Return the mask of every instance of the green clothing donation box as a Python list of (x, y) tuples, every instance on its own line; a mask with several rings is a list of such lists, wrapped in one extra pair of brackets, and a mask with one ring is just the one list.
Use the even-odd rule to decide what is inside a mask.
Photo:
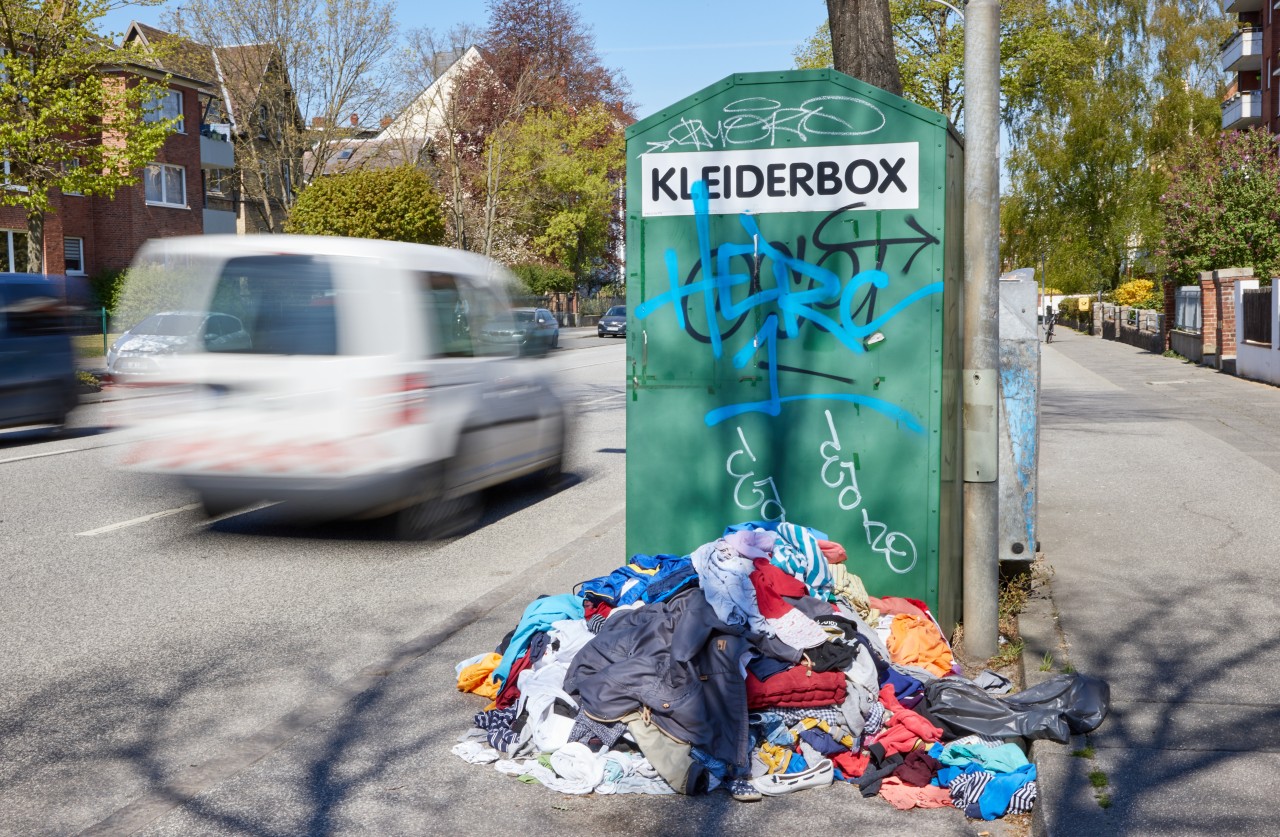
[(923, 599), (948, 630), (959, 617), (961, 549), (960, 390), (963, 165), (961, 144), (944, 117), (832, 70), (733, 75), (633, 125), (627, 132), (627, 548), (629, 554), (688, 553), (735, 522), (784, 520), (818, 529), (847, 548), (847, 570), (861, 577), (870, 593)]

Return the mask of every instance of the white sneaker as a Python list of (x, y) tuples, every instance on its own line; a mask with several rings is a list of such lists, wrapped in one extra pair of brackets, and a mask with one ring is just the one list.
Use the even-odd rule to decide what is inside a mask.
[(833, 763), (828, 759), (823, 759), (813, 766), (801, 772), (784, 774), (769, 774), (751, 779), (752, 784), (765, 796), (779, 796), (807, 788), (822, 787), (832, 784), (834, 777)]

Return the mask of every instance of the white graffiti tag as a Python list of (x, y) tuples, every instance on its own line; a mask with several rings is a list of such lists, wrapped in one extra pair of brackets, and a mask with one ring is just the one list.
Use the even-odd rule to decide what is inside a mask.
[[(886, 124), (885, 114), (874, 103), (857, 97), (832, 95), (809, 98), (797, 106), (785, 106), (779, 101), (762, 97), (749, 97), (729, 103), (722, 109), (727, 118), (717, 121), (712, 128), (699, 119), (682, 119), (669, 130), (666, 139), (647, 143), (649, 152), (663, 152), (676, 149), (706, 150), (741, 145), (765, 143), (774, 146), (785, 136), (807, 141), (814, 136), (834, 136), (843, 137), (864, 136), (876, 133)], [(864, 127), (856, 127), (846, 116), (859, 111), (868, 124)]]
[[(761, 518), (765, 520), (785, 520), (785, 512), (776, 485), (772, 476), (750, 482), (752, 486), (749, 491), (748, 502), (744, 502), (741, 492), (746, 482), (756, 476), (753, 470), (742, 473), (734, 471), (734, 459), (745, 454), (753, 464), (757, 461), (748, 444), (740, 427), (736, 430), (743, 447), (732, 452), (726, 459), (725, 467), (729, 476), (738, 478), (733, 495), (734, 502), (740, 508), (747, 510), (758, 508)], [(776, 513), (770, 515), (770, 506), (776, 509)], [(768, 493), (763, 489), (768, 488)]]
[[(838, 490), (837, 501), (842, 510), (852, 510), (862, 502), (862, 495), (858, 487), (856, 474), (857, 456), (849, 460), (840, 460), (842, 448), (830, 411), (824, 411), (831, 435), (830, 440), (823, 442), (819, 447), (819, 454), (825, 459), (821, 471), (821, 478), (825, 486)], [(844, 485), (846, 476), (844, 470), (848, 471), (848, 485)], [(831, 471), (832, 465), (836, 466), (833, 478)]]
[[(866, 508), (862, 512), (864, 529), (871, 550), (883, 555), (889, 568), (894, 572), (900, 574), (909, 573), (917, 564), (917, 552), (913, 541), (906, 535), (897, 531), (889, 532), (886, 524), (870, 520)], [(899, 566), (899, 562), (909, 556), (909, 561), (905, 567)], [(896, 548), (895, 544), (901, 544), (903, 548)], [(873, 538), (873, 530), (877, 531)]]

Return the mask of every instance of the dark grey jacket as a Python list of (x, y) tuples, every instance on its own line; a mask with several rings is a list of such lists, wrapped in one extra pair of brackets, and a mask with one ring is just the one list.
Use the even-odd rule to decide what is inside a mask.
[(601, 632), (575, 656), (565, 680), (565, 691), (579, 695), (581, 708), (603, 722), (615, 720), (647, 706), (653, 722), (667, 734), (729, 764), (745, 768), (750, 754), (745, 681), (741, 671), (752, 646), (717, 618), (700, 588), (692, 588), (667, 601), (610, 616)]

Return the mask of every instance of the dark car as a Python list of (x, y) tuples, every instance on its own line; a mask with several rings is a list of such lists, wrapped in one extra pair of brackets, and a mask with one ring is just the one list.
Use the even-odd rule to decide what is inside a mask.
[(77, 403), (77, 378), (64, 289), (57, 281), (39, 275), (13, 274), (0, 277), (0, 427), (46, 424), (61, 426)]
[(612, 306), (605, 314), (598, 323), (598, 337), (613, 336), (626, 337), (627, 315), (626, 306)]
[(488, 342), (513, 345), (522, 354), (544, 354), (551, 349), (558, 348), (559, 325), (554, 315), (549, 310), (540, 308), (514, 308), (512, 312), (512, 320), (508, 322), (495, 322), (485, 329), (483, 337)]

